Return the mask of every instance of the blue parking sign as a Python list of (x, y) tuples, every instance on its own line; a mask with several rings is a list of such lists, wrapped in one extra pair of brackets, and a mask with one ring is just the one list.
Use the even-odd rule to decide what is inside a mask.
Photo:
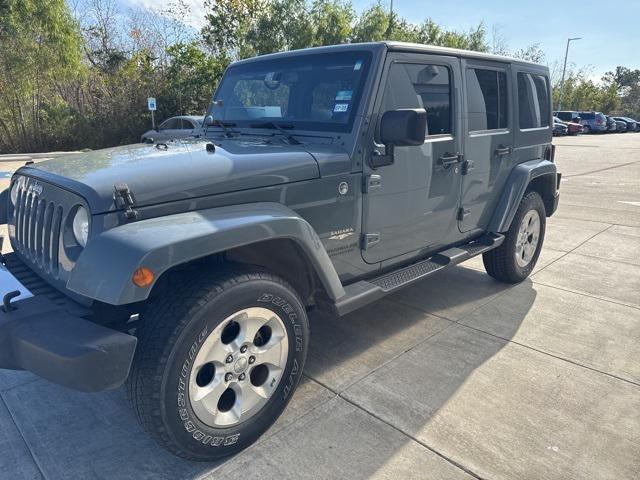
[(149, 97), (148, 100), (148, 110), (153, 111), (154, 111), (157, 109), (156, 104), (156, 99), (153, 97)]

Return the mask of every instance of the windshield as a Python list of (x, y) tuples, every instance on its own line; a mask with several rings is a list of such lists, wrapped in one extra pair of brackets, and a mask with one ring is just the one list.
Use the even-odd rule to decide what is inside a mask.
[(211, 107), (210, 112), (215, 119), (241, 126), (255, 126), (270, 121), (281, 127), (293, 129), (344, 132), (350, 131), (362, 92), (364, 81), (369, 70), (372, 56), (370, 52), (351, 51), (347, 52), (293, 56), (252, 62), (230, 67), (225, 74), (214, 98), (217, 103)]

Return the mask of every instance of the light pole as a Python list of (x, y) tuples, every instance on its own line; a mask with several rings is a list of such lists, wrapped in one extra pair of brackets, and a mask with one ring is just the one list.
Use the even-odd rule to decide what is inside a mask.
[(389, 17), (388, 26), (387, 30), (385, 34), (386, 39), (388, 40), (391, 35), (393, 26), (393, 0), (391, 0), (390, 3)]
[(567, 41), (566, 49), (563, 68), (560, 89), (560, 93), (558, 105), (557, 109), (558, 111), (562, 109), (562, 102), (564, 90), (565, 75), (569, 48), (570, 41), (580, 40), (582, 37), (576, 37), (574, 38), (568, 38)]

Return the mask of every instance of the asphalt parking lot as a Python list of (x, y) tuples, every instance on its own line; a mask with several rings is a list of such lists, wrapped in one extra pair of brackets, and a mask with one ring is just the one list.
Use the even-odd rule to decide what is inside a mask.
[[(145, 435), (130, 412), (122, 389), (105, 394), (84, 394), (57, 387), (24, 372), (0, 372), (0, 478), (21, 479), (134, 478), (138, 479), (211, 478), (248, 478), (595, 479), (640, 479), (640, 133), (557, 138), (556, 160), (563, 177), (559, 211), (548, 221), (546, 239), (539, 263), (532, 277), (516, 287), (497, 283), (484, 273), (479, 258), (422, 282), (354, 314), (339, 319), (317, 314), (312, 316), (312, 339), (305, 379), (283, 417), (256, 445), (218, 465), (183, 462), (160, 449)], [(10, 171), (21, 163), (1, 162), (0, 171)], [(2, 189), (9, 181), (0, 177)]]

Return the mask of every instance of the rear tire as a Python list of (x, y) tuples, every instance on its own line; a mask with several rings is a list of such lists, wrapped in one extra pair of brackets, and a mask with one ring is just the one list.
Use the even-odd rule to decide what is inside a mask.
[(499, 281), (507, 283), (519, 283), (528, 277), (536, 265), (543, 243), (546, 224), (546, 213), (544, 203), (538, 192), (529, 192), (522, 199), (503, 243), (497, 248), (483, 254), (483, 263), (488, 274)]
[(149, 306), (138, 329), (138, 345), (127, 387), (129, 398), (135, 414), (144, 428), (160, 445), (174, 454), (191, 460), (208, 461), (231, 455), (251, 445), (276, 421), (290, 400), (301, 378), (307, 351), (309, 328), (305, 309), (296, 293), (284, 280), (269, 273), (237, 269), (214, 275), (198, 273), (186, 274), (178, 289), (170, 290)]

